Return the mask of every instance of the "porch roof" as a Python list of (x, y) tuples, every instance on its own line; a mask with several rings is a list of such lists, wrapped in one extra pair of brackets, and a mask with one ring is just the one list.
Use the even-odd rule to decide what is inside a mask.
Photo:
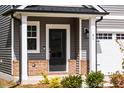
[(80, 6), (74, 6), (76, 7), (72, 6), (53, 6), (39, 5), (30, 5), (28, 6), (27, 6), (23, 9), (14, 8), (10, 10), (5, 12), (3, 15), (7, 15), (17, 12), (41, 12), (56, 13), (67, 13), (82, 14), (99, 14), (103, 15), (110, 14), (104, 10), (103, 11), (103, 12), (98, 11), (97, 9), (89, 5), (89, 6), (84, 5)]

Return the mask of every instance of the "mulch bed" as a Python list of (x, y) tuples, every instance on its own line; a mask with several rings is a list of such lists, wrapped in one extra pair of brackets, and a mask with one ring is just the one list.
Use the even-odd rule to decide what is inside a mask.
[(124, 88), (124, 86), (117, 86), (119, 87), (112, 86), (109, 86), (105, 87), (102, 88)]
[(48, 84), (29, 84), (25, 85), (19, 85), (14, 88), (48, 88)]
[(0, 88), (48, 88), (48, 84), (30, 84), (22, 85), (16, 84), (16, 83), (12, 81), (8, 81), (6, 80), (0, 79)]

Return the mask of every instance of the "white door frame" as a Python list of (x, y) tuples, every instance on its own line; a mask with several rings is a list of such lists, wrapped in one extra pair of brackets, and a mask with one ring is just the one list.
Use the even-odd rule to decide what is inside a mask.
[[(70, 24), (46, 24), (46, 60), (48, 60), (48, 66), (49, 66), (49, 60), (50, 58), (49, 58), (49, 29), (53, 28), (52, 29), (66, 29), (66, 72), (68, 72), (68, 61), (70, 59)], [(61, 72), (61, 71), (55, 71), (55, 72)], [(48, 71), (49, 71), (49, 67), (48, 67)], [(54, 71), (50, 71), (50, 72), (54, 72)], [(63, 72), (63, 71), (62, 71)], [(64, 71), (65, 72), (65, 71)]]

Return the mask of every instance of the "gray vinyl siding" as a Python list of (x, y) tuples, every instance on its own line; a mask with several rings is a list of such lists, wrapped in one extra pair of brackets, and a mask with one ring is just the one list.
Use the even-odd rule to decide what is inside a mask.
[[(113, 28), (118, 29), (124, 29), (124, 19), (103, 19), (102, 21), (98, 22), (98, 26), (97, 24), (98, 29), (102, 28), (103, 29), (115, 29)], [(110, 12), (109, 16), (124, 16), (124, 5), (102, 5), (100, 6), (108, 12)]]
[[(71, 47), (71, 51), (70, 56), (71, 54), (71, 59), (77, 59), (77, 58), (79, 54), (79, 28), (78, 30), (79, 24), (78, 25), (79, 21), (79, 20), (75, 18), (51, 18), (35, 17), (30, 17), (29, 16), (28, 21), (40, 21), (40, 53), (28, 53), (28, 59), (37, 60), (45, 60), (46, 58), (46, 50), (44, 50), (44, 47), (46, 47), (46, 24), (70, 24), (71, 28), (71, 40), (70, 38), (71, 42), (70, 43)], [(89, 21), (87, 20), (83, 20), (82, 22), (82, 54), (83, 56), (81, 57), (88, 59), (89, 45), (89, 40), (90, 39), (86, 38), (86, 34), (84, 33), (83, 32), (84, 32), (84, 28), (89, 28)], [(17, 21), (15, 21), (15, 30), (14, 34), (15, 38), (14, 36), (15, 40), (14, 38), (15, 46), (14, 44), (15, 56), (17, 60), (19, 57), (19, 49), (20, 45), (19, 45), (20, 29), (20, 23)]]
[(18, 20), (14, 20), (14, 49), (15, 59), (19, 59), (19, 55), (20, 53), (19, 54), (20, 46), (20, 34), (21, 28), (21, 24)]
[(84, 29), (87, 28), (89, 29), (89, 20), (83, 20), (82, 23), (82, 58), (87, 59), (88, 61), (89, 57), (89, 39), (86, 35), (86, 33), (84, 33)]
[[(79, 51), (78, 50), (79, 44), (78, 40), (79, 42), (79, 36), (78, 32), (79, 34), (78, 27), (79, 27), (78, 24), (78, 19), (76, 18), (55, 18), (39, 17), (28, 17), (28, 21), (40, 21), (40, 53), (28, 53), (28, 59), (31, 60), (45, 60), (46, 58), (46, 50), (44, 50), (44, 47), (46, 47), (46, 24), (70, 24), (71, 28), (71, 34), (70, 32), (71, 37), (70, 41), (71, 40), (70, 46), (71, 44), (71, 51), (70, 56), (71, 54), (71, 59), (76, 59), (78, 55)], [(20, 26), (19, 22), (14, 23), (16, 24), (15, 27), (15, 36), (14, 34), (15, 38), (14, 36), (15, 40), (14, 38), (15, 46), (14, 44), (15, 56), (17, 60), (19, 57), (19, 40), (20, 32), (19, 28), (20, 30)]]
[(100, 22), (98, 22), (98, 28), (102, 28), (107, 29), (105, 28), (112, 29), (110, 28), (115, 29), (113, 28), (118, 29), (124, 29), (124, 18), (123, 20), (121, 19), (104, 19)]
[(120, 15), (118, 16), (124, 15), (124, 5), (99, 5), (108, 12), (110, 12), (110, 15)]
[(5, 74), (10, 74), (11, 76), (11, 21), (10, 17), (2, 16), (1, 14), (10, 9), (12, 7), (9, 5), (0, 5), (0, 60), (2, 60), (2, 62), (0, 62), (0, 72), (7, 73)]

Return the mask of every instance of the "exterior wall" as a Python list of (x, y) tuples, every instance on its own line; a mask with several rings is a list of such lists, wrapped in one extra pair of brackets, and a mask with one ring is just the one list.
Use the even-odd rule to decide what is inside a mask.
[[(78, 42), (77, 44), (78, 40), (78, 32), (77, 27), (79, 26), (76, 26), (76, 20), (78, 19), (70, 18), (50, 18), (44, 17), (46, 18), (40, 17), (30, 17), (29, 16), (28, 21), (40, 21), (40, 53), (28, 53), (28, 59), (31, 60), (45, 60), (46, 58), (46, 50), (44, 49), (46, 46), (46, 42), (45, 44), (46, 40), (46, 26), (44, 25), (49, 24), (70, 24), (71, 26), (71, 37), (70, 35), (71, 39), (70, 39), (71, 41), (71, 45), (70, 43), (71, 49), (71, 54), (70, 52), (71, 59), (75, 59), (77, 57), (78, 53)], [(20, 34), (19, 27), (20, 26), (19, 22), (16, 21), (15, 24), (15, 32), (14, 36), (15, 34), (15, 40), (14, 38), (15, 42), (14, 48), (15, 52), (15, 59), (17, 59), (18, 61), (19, 57), (19, 38)]]
[[(90, 60), (89, 59), (89, 34), (86, 35), (85, 31), (84, 31), (86, 28), (89, 29), (89, 21), (87, 20), (83, 20), (82, 23), (82, 60)], [(89, 64), (88, 62), (87, 64)], [(86, 61), (86, 62), (87, 62), (88, 61)]]
[[(28, 21), (40, 21), (40, 53), (28, 53), (28, 61), (29, 59), (28, 66), (28, 72), (29, 70), (28, 74), (32, 76), (33, 75), (41, 75), (42, 69), (44, 73), (46, 71), (48, 73), (48, 61), (45, 61), (46, 57), (46, 50), (44, 50), (44, 47), (46, 47), (46, 24), (70, 24), (71, 28), (70, 27), (71, 32), (70, 34), (71, 40), (70, 38), (71, 54), (70, 52), (71, 59), (75, 59), (73, 61), (69, 61), (69, 74), (75, 74), (76, 72), (76, 58), (78, 54), (78, 32), (79, 32), (77, 28), (78, 28), (77, 19), (69, 18), (50, 18), (34, 17), (30, 17), (29, 16)], [(14, 47), (15, 53), (15, 59), (18, 60), (19, 58), (19, 40), (20, 32), (19, 28), (20, 24), (18, 21), (15, 21), (15, 43)], [(14, 63), (14, 75), (18, 75), (19, 73), (18, 74), (19, 68), (18, 66), (19, 62), (17, 61), (15, 62)], [(40, 65), (37, 67), (36, 65), (35, 69), (33, 66), (32, 68), (32, 64)], [(68, 74), (66, 73), (60, 73), (63, 74)], [(47, 65), (47, 66), (44, 67), (44, 65)], [(50, 73), (49, 74), (53, 74), (51, 73)], [(58, 74), (60, 74), (59, 72)], [(72, 68), (73, 67), (75, 68)]]
[[(69, 59), (68, 73), (66, 72), (61, 72), (53, 73), (55, 72), (51, 73), (52, 72), (49, 73), (48, 68), (48, 61), (46, 60), (29, 60), (28, 63), (28, 75), (31, 76), (37, 76), (41, 75), (42, 71), (44, 73), (50, 74), (50, 75), (53, 74), (76, 74), (76, 60), (72, 59), (70, 61)], [(16, 60), (13, 62), (13, 76), (18, 76), (19, 74), (19, 62), (20, 61)], [(82, 66), (81, 71), (82, 74), (87, 74), (87, 64), (86, 60), (83, 60), (81, 63), (81, 68)]]
[(11, 66), (11, 18), (10, 17), (2, 16), (2, 12), (3, 13), (8, 10), (12, 8), (11, 7), (10, 5), (0, 5), (0, 72), (1, 72), (11, 75), (11, 69), (12, 71)]
[[(124, 53), (120, 51), (120, 48), (116, 41), (116, 34), (119, 33), (123, 33), (124, 35), (124, 19), (120, 17), (124, 17), (124, 5), (104, 5), (102, 6), (106, 11), (110, 12), (109, 18), (104, 17), (104, 19), (100, 22), (98, 23), (97, 27), (98, 27), (97, 31), (99, 32), (97, 33), (111, 33), (113, 37), (113, 39), (99, 39), (97, 43), (97, 66), (98, 70), (101, 70), (105, 75), (109, 75), (116, 72), (117, 71), (121, 71), (123, 72), (124, 70), (122, 68), (122, 62), (124, 57)], [(123, 39), (119, 40), (122, 42), (122, 46), (124, 45), (124, 41)], [(115, 18), (113, 19), (113, 16), (121, 16), (117, 18)]]
[[(108, 12), (110, 12), (109, 16), (108, 14), (107, 16), (111, 17), (109, 18), (105, 18), (106, 16), (104, 16), (104, 19), (103, 21), (102, 19), (101, 23), (100, 21), (97, 26), (98, 26), (98, 30), (99, 32), (101, 32), (99, 31), (104, 32), (100, 30), (99, 29), (124, 29), (124, 19), (120, 19), (120, 17), (123, 17), (124, 15), (124, 5), (101, 5), (101, 7), (102, 7)], [(114, 19), (112, 19), (112, 16), (121, 16), (118, 18)], [(109, 32), (108, 30), (107, 32)], [(113, 32), (112, 30), (111, 32)], [(117, 32), (116, 30), (115, 32)]]
[[(38, 76), (39, 75), (40, 76), (42, 72), (44, 73), (48, 73), (48, 61), (46, 60), (29, 60), (28, 63), (28, 75), (31, 76)], [(16, 59), (13, 63), (13, 74), (14, 76), (18, 76), (19, 74), (19, 61), (17, 60)]]
[(81, 74), (86, 75), (87, 75), (88, 71), (89, 73), (89, 69), (88, 66), (89, 68), (88, 61), (87, 59), (82, 59), (81, 62)]
[(118, 16), (124, 15), (124, 5), (99, 5), (108, 12), (110, 12), (110, 15), (120, 15)]
[(69, 60), (69, 74), (76, 74), (76, 60)]
[[(46, 42), (46, 24), (70, 24), (71, 28), (70, 28), (70, 31), (71, 33), (70, 33), (71, 36), (70, 37), (71, 39), (70, 40), (72, 40), (70, 41), (70, 46), (71, 46), (71, 53), (70, 53), (71, 59), (68, 59), (69, 60), (69, 63), (68, 64), (69, 64), (69, 74), (76, 74), (76, 70), (80, 69), (78, 67), (79, 66), (79, 63), (77, 62), (77, 59), (79, 55), (79, 30), (78, 27), (80, 26), (78, 24), (79, 23), (79, 20), (75, 18), (47, 18), (47, 17), (28, 17), (28, 21), (40, 21), (40, 53), (28, 53), (28, 60), (29, 60), (29, 63), (28, 63), (29, 66), (28, 66), (29, 75), (40, 75), (43, 68), (44, 67), (43, 64), (45, 64), (48, 65), (48, 61), (44, 61), (46, 59), (46, 50), (43, 48), (46, 47), (46, 43), (45, 42)], [(15, 50), (15, 60), (19, 60), (19, 49), (21, 48), (19, 47), (20, 45), (19, 45), (19, 36), (20, 36), (20, 30), (19, 30), (20, 29), (20, 23), (18, 21), (15, 21), (15, 32), (14, 32), (14, 35), (15, 37), (14, 37), (14, 42), (16, 43), (14, 44), (14, 50)], [(82, 43), (82, 50), (85, 52), (82, 52), (83, 53), (83, 57), (81, 57), (86, 59), (88, 58), (88, 49), (89, 47), (88, 47), (88, 39), (85, 38), (85, 34), (84, 33), (82, 35), (83, 38), (82, 38), (83, 39), (82, 42), (84, 42)], [(20, 63), (18, 61), (14, 62), (14, 75), (18, 75), (18, 63)], [(83, 26), (82, 29), (85, 28), (85, 27), (88, 28), (88, 25), (89, 23), (88, 23), (88, 20), (85, 20), (83, 21)], [(83, 70), (82, 73), (86, 73), (86, 71), (84, 71), (84, 68), (86, 68), (85, 64), (89, 64), (86, 62), (83, 65), (81, 65), (83, 67)], [(35, 63), (37, 65), (39, 64), (40, 66), (37, 67), (37, 69), (36, 68), (33, 68), (31, 64), (34, 64)], [(47, 68), (45, 70), (48, 71)], [(83, 67), (84, 65), (85, 67)], [(30, 68), (32, 69), (30, 70)], [(40, 74), (37, 73), (40, 73)], [(45, 63), (45, 62), (47, 62)], [(83, 31), (83, 30), (82, 31)], [(30, 65), (31, 65), (31, 66)], [(87, 70), (87, 69), (86, 69)], [(66, 73), (67, 74), (67, 73)]]
[(89, 58), (89, 37), (88, 33), (87, 36), (84, 30), (87, 29), (89, 29), (89, 20), (83, 20), (82, 23), (82, 54), (81, 67), (81, 74), (86, 75), (87, 75), (87, 74), (89, 70), (89, 60), (88, 62)]

